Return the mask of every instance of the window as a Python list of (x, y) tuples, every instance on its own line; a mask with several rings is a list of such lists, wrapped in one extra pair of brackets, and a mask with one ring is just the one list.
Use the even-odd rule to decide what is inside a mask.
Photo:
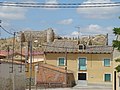
[(105, 74), (104, 77), (104, 81), (106, 82), (110, 82), (111, 80), (111, 74)]
[(83, 49), (83, 45), (79, 45), (79, 50), (82, 50)]
[(119, 79), (119, 88), (120, 86), (120, 77), (118, 77)]
[(64, 66), (65, 64), (65, 58), (59, 58), (58, 61), (58, 65), (60, 66)]
[(119, 79), (119, 88), (120, 86), (120, 77), (118, 77)]
[(86, 49), (86, 46), (82, 44), (79, 45), (79, 50), (83, 50)]
[(87, 70), (86, 63), (86, 58), (79, 58), (79, 70)]
[(110, 59), (104, 59), (104, 66), (107, 66), (105, 67), (110, 66)]

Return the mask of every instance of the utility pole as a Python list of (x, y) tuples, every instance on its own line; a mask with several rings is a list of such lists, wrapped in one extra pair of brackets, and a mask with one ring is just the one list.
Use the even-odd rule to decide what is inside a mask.
[[(0, 29), (0, 41), (1, 39), (1, 27)], [(1, 49), (1, 43), (0, 46), (0, 54), (1, 52), (2, 47)], [(1, 19), (0, 21), (0, 28), (1, 26)], [(0, 65), (1, 63), (1, 58), (0, 60)]]
[[(14, 59), (14, 55), (15, 43), (15, 38), (16, 32), (13, 33), (9, 32), (6, 30), (1, 26), (2, 20), (0, 20), (0, 28), (1, 28), (6, 32), (12, 35), (13, 35), (13, 44), (12, 55), (13, 53), (12, 57), (12, 61), (10, 62), (12, 62), (12, 66), (9, 68), (13, 69), (9, 72), (12, 73), (13, 73), (14, 64), (13, 66)], [(9, 53), (8, 52), (8, 54), (9, 54)]]
[[(15, 31), (14, 33), (13, 36), (14, 34), (13, 41), (13, 48), (12, 52), (13, 50), (12, 54), (13, 52), (12, 59), (12, 67), (9, 67), (13, 70), (9, 73), (13, 73), (13, 90), (15, 90), (15, 82), (14, 82), (15, 80), (15, 76), (14, 72), (15, 74), (14, 67), (14, 63), (13, 65), (14, 61), (14, 54), (15, 42)], [(16, 70), (16, 69), (15, 68), (15, 70)]]
[(23, 32), (21, 32), (21, 63), (20, 68), (20, 72), (22, 72), (22, 54), (23, 50), (22, 52), (23, 42), (25, 42), (25, 37)]
[[(2, 34), (1, 29), (1, 28), (0, 29), (0, 40), (1, 38), (1, 34), (2, 36), (1, 32)], [(1, 20), (0, 21), (0, 27), (1, 27)], [(1, 43), (0, 46), (1, 48)], [(1, 53), (1, 49), (0, 51)]]
[[(12, 55), (12, 61), (11, 62), (12, 62), (12, 66), (8, 68), (11, 68), (12, 70), (10, 71), (10, 73), (13, 73), (12, 75), (12, 78), (13, 78), (12, 83), (13, 83), (13, 90), (15, 90), (15, 83), (14, 82), (15, 81), (14, 79), (16, 78), (14, 77), (14, 64), (13, 63), (14, 63), (15, 34), (16, 34), (16, 32), (12, 33), (6, 30), (1, 26), (1, 23), (2, 21), (0, 20), (0, 28), (2, 28), (4, 31), (10, 34), (13, 35), (13, 49), (12, 49), (12, 53), (13, 55)], [(9, 54), (9, 50), (8, 50), (8, 54)], [(9, 49), (9, 48), (8, 48)]]
[(12, 69), (11, 73), (13, 73), (13, 68), (14, 68), (13, 64), (14, 60), (14, 54), (15, 42), (15, 34), (17, 32), (13, 32), (15, 33), (13, 35), (14, 35), (13, 40), (13, 45), (12, 54), (13, 52), (12, 59), (12, 67), (9, 67)]
[(65, 76), (66, 74), (65, 78), (65, 82), (67, 87), (67, 47), (65, 47), (65, 62), (66, 60), (65, 65)]
[(9, 55), (10, 49), (8, 44), (7, 48), (8, 56), (7, 54), (7, 59), (9, 59)]
[(108, 32), (106, 35), (106, 45), (108, 45)]
[(32, 37), (30, 36), (31, 39), (30, 40), (29, 44), (30, 48), (29, 46), (30, 52), (30, 68), (29, 75), (30, 73), (29, 82), (29, 90), (31, 90), (31, 86), (32, 76)]

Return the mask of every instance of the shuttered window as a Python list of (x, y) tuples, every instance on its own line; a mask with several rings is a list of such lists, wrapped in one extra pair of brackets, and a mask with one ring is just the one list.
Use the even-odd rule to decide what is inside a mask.
[(106, 82), (110, 82), (111, 80), (111, 74), (105, 74), (104, 77), (104, 81)]
[(65, 64), (65, 59), (63, 58), (59, 58), (58, 61), (58, 65), (60, 66), (64, 66)]

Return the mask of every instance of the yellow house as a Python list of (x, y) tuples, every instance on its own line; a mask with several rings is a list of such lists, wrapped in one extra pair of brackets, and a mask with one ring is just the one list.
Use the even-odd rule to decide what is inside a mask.
[(113, 78), (113, 48), (110, 46), (88, 46), (81, 44), (78, 43), (78, 41), (72, 40), (56, 40), (52, 43), (49, 43), (45, 45), (45, 62), (46, 64), (50, 64), (55, 66), (64, 68), (67, 72), (67, 70), (71, 70), (73, 72), (76, 83), (77, 84), (84, 85), (95, 84), (99, 85), (112, 86)]
[(113, 66), (114, 70), (113, 75), (113, 90), (120, 90), (120, 73), (117, 72), (115, 68), (119, 65), (120, 65), (120, 62), (116, 62), (116, 59), (120, 59), (120, 52), (118, 50), (114, 49), (113, 56), (113, 62), (114, 60)]

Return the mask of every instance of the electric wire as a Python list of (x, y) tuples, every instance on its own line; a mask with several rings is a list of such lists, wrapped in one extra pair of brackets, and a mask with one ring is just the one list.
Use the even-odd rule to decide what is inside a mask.
[[(99, 5), (99, 6), (30, 6), (30, 5), (28, 6), (28, 5), (2, 5), (2, 6), (11, 6), (11, 7), (27, 7), (30, 8), (31, 7), (31, 8), (92, 8), (92, 7), (117, 7), (117, 6), (120, 6), (120, 5)], [(0, 5), (1, 6), (1, 5)]]
[(94, 3), (43, 3), (35, 2), (37, 3), (32, 2), (34, 3), (28, 2), (0, 2), (0, 4), (25, 4), (29, 5), (27, 4), (32, 5), (90, 5), (103, 4), (120, 4), (120, 2), (116, 2), (104, 3), (96, 3), (98, 2)]
[(3, 27), (0, 25), (1, 28), (6, 32), (11, 35), (15, 35), (14, 34), (8, 31)]
[(7, 2), (0, 2), (0, 6), (5, 6), (20, 7), (26, 7), (41, 8), (83, 8), (98, 7), (111, 7), (120, 6), (120, 2), (108, 3), (82, 3), (84, 4), (80, 3), (21, 3)]

